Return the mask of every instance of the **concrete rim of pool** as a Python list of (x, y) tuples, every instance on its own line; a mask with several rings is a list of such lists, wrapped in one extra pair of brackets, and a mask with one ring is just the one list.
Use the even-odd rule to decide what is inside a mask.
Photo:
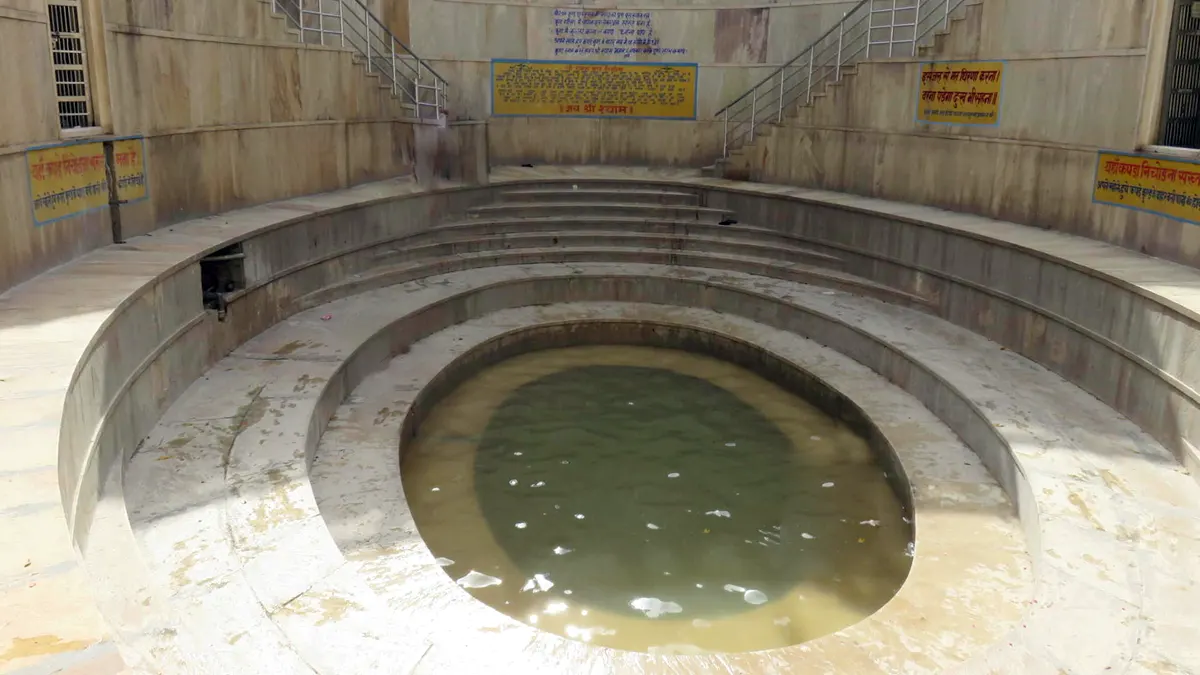
[[(372, 579), (395, 579), (411, 609), (420, 611), (410, 619), (441, 626), (427, 639), (442, 647), (460, 640), (483, 641), (497, 649), (491, 668), (505, 663), (516, 672), (544, 672), (533, 665), (556, 654), (580, 665), (598, 658), (645, 670), (662, 658), (585, 645), (539, 631), (501, 615), (470, 597), (443, 573), (410, 527), (398, 528), (409, 535), (399, 540), (377, 540), (357, 550), (331, 550), (313, 537), (328, 538), (337, 527), (328, 521), (327, 504), (318, 504), (324, 484), (315, 476), (309, 486), (307, 459), (292, 452), (289, 445), (273, 441), (272, 419), (287, 428), (314, 428), (311, 415), (333, 415), (330, 429), (345, 422), (336, 404), (361, 398), (361, 385), (347, 392), (340, 372), (357, 371), (362, 381), (367, 363), (354, 363), (367, 354), (381, 354), (375, 349), (362, 347), (383, 337), (380, 332), (359, 335), (351, 345), (320, 345), (316, 340), (300, 339), (305, 346), (288, 352), (305, 366), (304, 382), (320, 381), (322, 372), (327, 381), (289, 393), (285, 405), (262, 413), (268, 436), (259, 436), (256, 429), (244, 430), (230, 455), (228, 474), (233, 502), (224, 514), (234, 521), (227, 524), (234, 534), (234, 557), (247, 561), (242, 591), (262, 601), (270, 621), (292, 636), (308, 634), (332, 644), (355, 645), (354, 625), (377, 624), (387, 612), (388, 601), (376, 602), (388, 592), (372, 586)], [(1016, 525), (1011, 516), (1011, 505), (988, 476), (991, 487), (989, 504), (1000, 525), (994, 530), (977, 531), (980, 521), (967, 519), (967, 528), (954, 508), (935, 508), (923, 514), (918, 502), (918, 554), (908, 581), (894, 599), (871, 617), (841, 632), (795, 647), (751, 653), (669, 657), (671, 663), (694, 672), (711, 672), (715, 659), (743, 664), (763, 672), (771, 672), (774, 664), (799, 660), (819, 663), (830, 657), (841, 667), (861, 661), (863, 642), (888, 643), (889, 660), (912, 658), (904, 646), (936, 639), (936, 635), (907, 631), (934, 626), (974, 634), (996, 630), (1008, 622), (975, 628), (967, 618), (983, 623), (975, 612), (985, 605), (993, 618), (1012, 614), (1009, 621), (1015, 623), (1021, 604), (1012, 597), (1027, 595), (1025, 557), (1020, 545), (1012, 549)], [(522, 307), (483, 313), (476, 319), (447, 327), (412, 345), (412, 351), (394, 358), (393, 363), (419, 368), (424, 374), (417, 378), (403, 378), (401, 387), (411, 393), (433, 391), (455, 373), (451, 363), (466, 364), (507, 344), (524, 348), (519, 339), (502, 334), (517, 321), (535, 325), (547, 322), (527, 312), (569, 311), (574, 304), (538, 308)], [(774, 350), (805, 346), (833, 356), (832, 351), (768, 326), (704, 310), (645, 305), (578, 303), (589, 321), (607, 318), (610, 326), (642, 325), (655, 327), (650, 334), (679, 337), (690, 335), (726, 344), (754, 345), (765, 334), (775, 335)], [(944, 507), (977, 497), (964, 491), (947, 472), (938, 480), (929, 470), (954, 471), (942, 466), (947, 448), (924, 456), (916, 487), (921, 500)], [(376, 326), (390, 321), (378, 315), (380, 296), (404, 294), (402, 286), (379, 291), (373, 299), (348, 298), (336, 308), (343, 322), (354, 322), (354, 312), (364, 312)], [(385, 452), (398, 466), (396, 448), (401, 433), (399, 423), (381, 438), (363, 439), (372, 432), (370, 424), (355, 424), (353, 447)], [(181, 416), (200, 399), (212, 406), (210, 391), (227, 390), (245, 371), (225, 370), (234, 379), (224, 378), (219, 367), (193, 395), (185, 396)], [(252, 359), (251, 366), (261, 375), (284, 379), (258, 383), (270, 391), (293, 389), (289, 377), (299, 374), (285, 363)], [(138, 500), (137, 490), (156, 481), (156, 476), (138, 473), (147, 468), (166, 479), (169, 465), (144, 455), (131, 464), (135, 484), (127, 494)], [(138, 536), (154, 538), (168, 532), (169, 527), (155, 531), (154, 505), (142, 495), (144, 504), (131, 505)], [(309, 311), (316, 323), (303, 318), (272, 330), (300, 338), (297, 326), (328, 327), (319, 318), (322, 308)], [(901, 434), (899, 445), (920, 456), (925, 440)], [(461, 351), (476, 345), (484, 325), (495, 338), (463, 360)], [(978, 459), (946, 430), (955, 454), (978, 465)], [(930, 424), (942, 427), (926, 410), (916, 410), (911, 399), (905, 415), (924, 413)], [(412, 330), (402, 322), (384, 330), (398, 336)], [(284, 567), (293, 585), (280, 580), (280, 569), (271, 562), (289, 561)], [(759, 360), (772, 351), (756, 348), (741, 352)], [(450, 348), (428, 350), (425, 346), (440, 339), (449, 341)], [(841, 356), (841, 369), (868, 370)], [(360, 400), (378, 416), (380, 400)], [(527, 648), (532, 642), (543, 647), (535, 660)], [(207, 579), (197, 579), (195, 593), (205, 593)], [(366, 475), (344, 477), (342, 483), (353, 483), (370, 477)], [(890, 387), (871, 374), (872, 387)], [(189, 570), (207, 563), (188, 558)], [(197, 537), (195, 530), (174, 532), (179, 536)], [(980, 564), (979, 551), (986, 550), (989, 564)], [(351, 620), (344, 612), (363, 615), (360, 621)], [(316, 452), (318, 460), (312, 471), (319, 472), (321, 452)], [(263, 527), (262, 514), (268, 514), (269, 527)], [(348, 562), (362, 565), (352, 574)], [(571, 331), (557, 330), (557, 335), (570, 337)], [(157, 509), (170, 512), (172, 505), (160, 505)], [(319, 528), (313, 526), (312, 515), (318, 515)], [(997, 576), (1011, 579), (997, 586)], [(328, 430), (318, 442), (330, 441)], [(265, 472), (275, 477), (270, 480), (259, 478)], [(329, 607), (341, 608), (330, 618)], [(400, 411), (393, 403), (390, 417)], [(991, 589), (969, 593), (963, 589)], [(350, 610), (337, 603), (350, 602)], [(249, 354), (262, 347), (251, 345)], [(313, 348), (328, 355), (318, 357)], [(410, 635), (414, 625), (405, 623)], [(189, 595), (185, 587), (176, 593)], [(947, 601), (953, 593), (961, 597)], [(528, 313), (518, 319), (512, 314)]]
[[(903, 463), (888, 439), (860, 406), (823, 380), (751, 342), (688, 325), (623, 319), (582, 319), (565, 322), (549, 322), (514, 330), (475, 345), (452, 361), (422, 389), (405, 416), (399, 445), (402, 467), (406, 448), (414, 443), (419, 429), (428, 431), (426, 419), (450, 392), (477, 374), (522, 355), (571, 347), (608, 346), (650, 347), (707, 356), (749, 372), (813, 405), (831, 418), (846, 424), (856, 435), (864, 439), (876, 463), (882, 467), (888, 488), (896, 496), (903, 519), (904, 538), (913, 545), (913, 494)], [(510, 579), (522, 576), (519, 568), (496, 537), (494, 526), (487, 521), (477, 494), (464, 495), (470, 503), (457, 510), (453, 537), (463, 537), (475, 542), (472, 547), (488, 550), (481, 557), (498, 563), (501, 571), (496, 576)], [(497, 410), (518, 388), (548, 373), (508, 380), (503, 388), (490, 387), (470, 400), (471, 415), (455, 417), (453, 433), (456, 437), (479, 438)], [(779, 610), (770, 603), (734, 615), (708, 619), (704, 631), (715, 636), (751, 630), (769, 631)], [(760, 395), (747, 399), (742, 392), (729, 392), (785, 432), (793, 448), (802, 447), (804, 440), (785, 420), (789, 403)], [(454, 465), (439, 465), (439, 472), (451, 483), (471, 474), (480, 443), (459, 441), (454, 444), (470, 450), (454, 453)], [(604, 627), (631, 626), (630, 621), (596, 605), (586, 605), (589, 621)], [(664, 359), (657, 367), (685, 374), (696, 374), (696, 368), (686, 361)], [(693, 619), (656, 618), (656, 627), (670, 628)], [(893, 595), (860, 616), (866, 620), (892, 599)], [(618, 358), (603, 358), (604, 365), (619, 365), (628, 362)], [(671, 653), (667, 645), (658, 645), (650, 653)], [(689, 645), (672, 645), (676, 653), (688, 653)], [(813, 640), (820, 635), (792, 640), (794, 645)], [(902, 584), (911, 568), (911, 556), (900, 579)], [(817, 589), (803, 589), (810, 600)], [(422, 530), (422, 519), (418, 514), (414, 523)], [(803, 588), (795, 585), (788, 594), (799, 592)], [(773, 630), (793, 633), (775, 626)]]

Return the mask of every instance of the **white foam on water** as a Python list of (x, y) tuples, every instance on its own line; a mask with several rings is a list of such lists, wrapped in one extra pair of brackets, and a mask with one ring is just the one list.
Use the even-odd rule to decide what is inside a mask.
[(859, 525), (864, 525), (873, 527), (877, 527), (880, 525), (880, 521), (872, 519), (868, 520), (860, 521)]
[(548, 603), (543, 613), (549, 615), (556, 615), (565, 613), (568, 609), (568, 606), (565, 602), (557, 601)]
[(573, 549), (567, 548), (560, 546), (556, 546), (552, 551), (557, 555), (564, 555), (573, 551)]
[(815, 539), (814, 535), (810, 535), (812, 534), (805, 532), (800, 534), (803, 539), (810, 540)]
[(450, 559), (443, 557), (437, 557), (434, 562), (438, 565), (442, 567), (453, 565), (454, 561)]
[(667, 475), (668, 478), (677, 478), (681, 475), (680, 474), (676, 472), (672, 472)]
[(709, 511), (704, 515), (712, 515), (718, 517), (731, 518), (730, 512), (722, 510), (712, 510), (714, 511)]
[(644, 597), (640, 598), (636, 598), (629, 603), (631, 607), (643, 612), (647, 617), (652, 619), (657, 618), (665, 614), (676, 614), (682, 612), (682, 607), (677, 603), (649, 597)]
[(749, 589), (744, 592), (743, 598), (746, 603), (753, 605), (760, 605), (766, 603), (768, 599), (767, 595), (760, 591), (753, 589)]
[(646, 527), (652, 530), (656, 530), (661, 529), (656, 524), (652, 523), (647, 523)]
[(835, 483), (831, 481), (830, 482), (826, 482), (822, 484), (823, 489), (824, 488), (829, 488), (834, 487)]
[(501, 579), (484, 574), (471, 570), (468, 574), (456, 581), (459, 586), (469, 589), (480, 588), (499, 585), (502, 583)]
[(515, 479), (511, 479), (508, 483), (510, 486), (517, 486), (519, 481)]
[(545, 486), (546, 483), (543, 481), (537, 481), (530, 486), (533, 488), (537, 488)]
[(728, 442), (724, 444), (727, 447), (736, 447), (736, 443), (734, 442)]
[(518, 529), (524, 529), (527, 527), (527, 523), (523, 522), (519, 522), (514, 525)]
[(727, 584), (723, 587), (725, 591), (739, 593), (743, 593), (747, 590), (743, 587), (732, 584)]

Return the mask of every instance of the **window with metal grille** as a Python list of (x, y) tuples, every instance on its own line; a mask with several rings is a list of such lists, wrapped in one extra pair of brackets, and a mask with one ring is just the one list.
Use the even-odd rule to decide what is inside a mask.
[(1165, 80), (1165, 87), (1161, 117), (1160, 145), (1185, 148), (1200, 148), (1200, 3), (1192, 0), (1175, 0), (1175, 4)]
[(80, 0), (62, 0), (48, 4), (50, 43), (60, 127), (65, 130), (93, 125), (90, 107), (86, 47), (83, 31)]

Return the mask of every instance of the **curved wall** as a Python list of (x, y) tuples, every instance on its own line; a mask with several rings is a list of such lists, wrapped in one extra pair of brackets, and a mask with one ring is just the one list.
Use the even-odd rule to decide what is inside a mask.
[[(1200, 334), (1193, 312), (1128, 281), (1014, 242), (1023, 232), (958, 227), (914, 216), (911, 206), (888, 210), (757, 192), (750, 186), (740, 189), (694, 184), (710, 206), (726, 206), (747, 220), (779, 229), (843, 257), (850, 272), (927, 298), (939, 314), (1053, 370), (1131, 418), (1169, 448), (1193, 470), (1200, 469), (1194, 448), (1200, 398), (1194, 387), (1200, 367), (1186, 357)], [(376, 269), (403, 237), (433, 225), (472, 203), (490, 202), (499, 186), (378, 200), (279, 222), (270, 228), (240, 236), (246, 255), (248, 290), (232, 297), (223, 322), (200, 308), (195, 261), (177, 267), (137, 292), (97, 335), (81, 362), (67, 395), (60, 444), (59, 472), (63, 501), (77, 539), (83, 540), (103, 475), (132, 450), (175, 396), (208, 366), (253, 335), (302, 308), (370, 288), (370, 282), (346, 285), (339, 282)], [(383, 276), (377, 285), (397, 283), (399, 278)], [(431, 267), (419, 274), (432, 274), (449, 268)], [(1013, 486), (991, 466), (1007, 489)], [(699, 304), (718, 302), (714, 295)], [(772, 324), (771, 316), (754, 318)]]
[[(40, 485), (58, 491), (67, 530), (82, 548), (106, 479), (120, 469), (168, 405), (213, 363), (252, 336), (301, 309), (379, 286), (497, 260), (457, 255), (453, 248), (396, 268), (392, 256), (409, 236), (461, 215), (468, 206), (493, 202), (504, 183), (488, 187), (406, 195), (404, 185), (376, 186), (232, 213), (100, 251), (6, 298), (8, 312), (0, 313), (7, 352), (47, 365), (0, 382), (0, 394), (37, 390), (36, 399), (17, 399), (33, 413), (10, 441), (28, 450), (21, 461), (53, 471), (30, 488), (46, 504)], [(837, 254), (848, 272), (923, 298), (929, 310), (1048, 367), (1131, 418), (1174, 452), (1196, 474), (1197, 405), (1195, 352), (1200, 323), (1195, 303), (1172, 287), (1200, 283), (1195, 271), (1050, 233), (908, 205), (705, 179), (656, 182), (695, 191), (707, 206), (735, 211), (740, 219), (784, 232), (811, 248)], [(560, 290), (496, 290), (499, 305), (481, 297), (459, 305), (442, 303), (425, 327), (450, 324), (489, 307), (588, 298), (677, 303), (714, 308), (803, 334), (848, 354), (916, 395), (977, 451), (1026, 516), (1027, 499), (1009, 450), (977, 408), (918, 363), (880, 347), (872, 337), (721, 285), (631, 278), (622, 283), (564, 279)], [(248, 288), (232, 297), (224, 319), (201, 306), (198, 259), (235, 241), (243, 242)], [(70, 326), (79, 343), (48, 344), (55, 359), (73, 353), (77, 363), (58, 363), (33, 350), (43, 327)], [(122, 265), (121, 285), (96, 288), (94, 300), (78, 291), (104, 265)], [(369, 346), (374, 364), (416, 338), (407, 332)], [(68, 547), (43, 551), (38, 560), (68, 563), (76, 556)], [(515, 251), (514, 262), (555, 262)], [(31, 514), (12, 523), (41, 522), (43, 515)], [(37, 297), (57, 299), (36, 306)], [(58, 587), (42, 583), (39, 593)], [(339, 389), (330, 383), (330, 402)], [(635, 254), (620, 261), (640, 262)]]
[[(299, 43), (282, 19), (272, 16), (271, 4), (252, 0), (210, 0), (188, 3), (147, 0), (88, 0), (83, 3), (95, 33), (88, 49), (93, 65), (93, 104), (100, 133), (145, 136), (150, 199), (121, 207), (122, 228), (127, 237), (142, 234), (174, 222), (283, 198), (327, 191), (412, 172), (413, 132), (405, 111), (343, 51)], [(0, 252), (0, 290), (15, 285), (46, 269), (112, 242), (107, 209), (35, 227), (24, 153), (28, 147), (60, 141), (50, 66), (46, 3), (33, 0), (0, 0), (0, 41), (8, 55), (0, 65), (0, 88), (7, 92), (0, 105), (0, 237), (8, 243)]]

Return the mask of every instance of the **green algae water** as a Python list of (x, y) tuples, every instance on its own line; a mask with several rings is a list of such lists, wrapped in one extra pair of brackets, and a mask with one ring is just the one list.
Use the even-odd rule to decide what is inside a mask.
[(404, 455), (402, 470), (406, 494), (420, 533), (448, 575), (474, 597), (523, 622), (573, 639), (617, 648), (656, 653), (695, 653), (763, 650), (800, 643), (851, 625), (883, 606), (898, 590), (910, 569), (910, 529), (901, 506), (866, 441), (838, 421), (751, 372), (718, 360), (673, 350), (621, 346), (559, 349), (522, 355), (481, 372), (437, 405)]

